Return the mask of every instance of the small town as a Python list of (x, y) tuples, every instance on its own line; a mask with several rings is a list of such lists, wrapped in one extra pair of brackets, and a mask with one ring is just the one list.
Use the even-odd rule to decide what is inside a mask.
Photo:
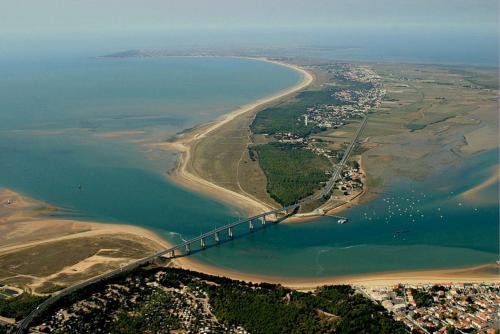
[(414, 333), (486, 333), (490, 334), (498, 333), (500, 327), (499, 320), (500, 286), (496, 284), (475, 284), (461, 283), (459, 284), (435, 285), (398, 285), (391, 287), (362, 288), (363, 293), (381, 305), (394, 316), (395, 320), (401, 321)]
[[(341, 143), (334, 143), (335, 148), (314, 136), (316, 133), (333, 129), (337, 129), (352, 122), (358, 122), (374, 108), (378, 107), (386, 93), (380, 82), (380, 77), (370, 68), (366, 66), (358, 66), (350, 64), (334, 64), (328, 66), (327, 71), (331, 76), (329, 82), (325, 83), (322, 92), (329, 95), (324, 99), (334, 102), (306, 107), (305, 112), (295, 120), (302, 123), (305, 128), (313, 126), (313, 130), (303, 135), (293, 132), (280, 132), (273, 135), (281, 143), (298, 145), (313, 152), (317, 155), (326, 157), (333, 165), (341, 160), (344, 150)], [(336, 190), (333, 195), (334, 200), (342, 199), (348, 201), (362, 192), (363, 184), (362, 180), (363, 176), (358, 161), (350, 161), (353, 162), (342, 167), (341, 177), (335, 186)], [(326, 175), (332, 175), (327, 170)]]
[[(303, 116), (305, 123), (311, 123), (320, 128), (338, 128), (346, 124), (351, 120), (360, 119), (366, 115), (370, 110), (379, 106), (386, 92), (382, 87), (380, 83), (380, 78), (373, 70), (368, 67), (345, 64), (330, 66), (328, 72), (333, 76), (334, 82), (325, 84), (335, 90), (332, 96), (335, 97), (336, 104), (323, 104), (307, 108), (306, 112)], [(339, 87), (337, 82), (345, 82), (349, 83), (349, 88)]]
[[(305, 127), (312, 126), (316, 131), (309, 132), (305, 135), (301, 135), (293, 132), (283, 132), (275, 133), (274, 136), (279, 142), (291, 144), (300, 144), (319, 155), (322, 155), (329, 159), (335, 159), (340, 160), (342, 154), (342, 150), (336, 151), (318, 145), (320, 141), (311, 137), (315, 132), (331, 129), (337, 129), (353, 121), (358, 121), (364, 117), (370, 110), (379, 106), (386, 92), (380, 83), (380, 78), (370, 67), (356, 66), (349, 64), (337, 64), (328, 66), (328, 71), (332, 76), (333, 81), (325, 84), (327, 88), (323, 91), (331, 95), (328, 98), (334, 97), (335, 104), (319, 104), (314, 106), (306, 107), (304, 113), (295, 121), (303, 123)], [(349, 89), (338, 85), (338, 83), (344, 83), (348, 83)], [(360, 87), (355, 90), (353, 87)]]

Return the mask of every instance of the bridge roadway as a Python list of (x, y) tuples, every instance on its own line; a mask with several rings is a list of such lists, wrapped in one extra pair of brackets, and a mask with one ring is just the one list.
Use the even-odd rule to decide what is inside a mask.
[[(302, 205), (317, 199), (317, 197), (309, 197), (309, 198), (292, 205), (276, 209), (222, 226), (176, 245), (129, 264), (125, 266), (92, 278), (76, 285), (64, 289), (53, 295), (42, 303), (18, 324), (16, 333), (21, 334), (26, 332), (31, 322), (51, 305), (60, 299), (76, 291), (101, 281), (104, 281), (117, 275), (131, 271), (140, 266), (151, 262), (158, 258), (168, 254), (175, 256), (175, 251), (183, 250), (188, 254), (190, 251), (190, 246), (195, 243), (200, 242), (201, 249), (205, 247), (205, 239), (214, 237), (215, 241), (219, 242), (219, 232), (228, 231), (229, 238), (232, 238), (232, 229), (243, 224), (249, 224), (249, 230), (253, 229), (253, 221), (261, 219), (264, 225), (266, 222), (266, 216), (283, 213), (288, 216), (288, 211), (292, 212)], [(352, 141), (347, 148), (336, 170), (330, 179), (321, 195), (325, 196), (330, 192), (338, 178), (342, 169), (358, 140), (361, 133), (366, 125), (367, 120), (367, 116), (365, 116)]]
[(367, 123), (368, 117), (369, 116), (365, 115), (359, 127), (356, 132), (354, 137), (344, 152), (343, 156), (332, 176), (329, 180), (321, 194), (324, 197), (328, 195), (332, 190), (333, 187), (338, 179), (343, 168), (354, 148), (359, 139), (359, 138)]

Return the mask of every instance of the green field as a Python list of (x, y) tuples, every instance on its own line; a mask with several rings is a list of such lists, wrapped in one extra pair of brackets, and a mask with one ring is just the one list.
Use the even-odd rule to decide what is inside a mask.
[(267, 190), (271, 197), (279, 203), (283, 205), (289, 205), (295, 203), (299, 200), (312, 194), (319, 189), (322, 182), (326, 182), (330, 177), (324, 172), (331, 171), (332, 167), (328, 159), (323, 156), (319, 156), (311, 151), (296, 145), (276, 143), (267, 144), (254, 146), (252, 149), (257, 153), (258, 160), (267, 177)]

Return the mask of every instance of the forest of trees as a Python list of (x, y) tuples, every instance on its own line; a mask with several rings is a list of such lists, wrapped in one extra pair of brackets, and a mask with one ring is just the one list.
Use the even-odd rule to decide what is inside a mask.
[[(87, 290), (75, 293), (59, 301), (39, 319), (38, 323), (47, 322), (55, 311), (62, 308), (69, 309), (72, 304), (85, 299), (103, 305), (90, 314), (79, 312), (71, 321), (71, 328), (86, 332), (95, 328), (95, 332), (118, 333), (148, 333), (161, 332), (168, 328), (179, 328), (178, 320), (170, 316), (172, 310), (178, 310), (178, 307), (191, 307), (187, 305), (175, 305), (160, 287), (169, 288), (188, 287), (193, 290), (205, 291), (208, 297), (211, 311), (226, 328), (242, 327), (247, 331), (254, 334), (305, 333), (372, 333), (389, 334), (410, 333), (403, 323), (395, 321), (381, 306), (372, 302), (349, 286), (324, 286), (312, 292), (300, 292), (277, 285), (264, 283), (258, 284), (247, 283), (180, 269), (160, 267), (138, 269), (126, 276), (116, 277), (106, 282), (101, 282)], [(115, 284), (124, 285), (119, 294), (110, 295), (105, 288)], [(140, 299), (130, 298), (140, 292)], [(153, 287), (152, 282), (158, 284)]]
[(272, 334), (277, 333), (370, 333), (390, 334), (408, 333), (407, 328), (403, 324), (392, 319), (380, 305), (375, 304), (361, 295), (356, 293), (350, 286), (325, 286), (318, 289), (313, 293), (303, 293), (287, 289), (280, 286), (266, 284), (258, 286), (251, 286), (240, 284), (226, 284), (222, 287), (208, 286), (211, 303), (218, 318), (228, 324), (239, 324), (252, 333)]
[(0, 299), (0, 316), (9, 318), (13, 318), (19, 320), (26, 316), (41, 303), (46, 299), (46, 297), (34, 296), (27, 293), (24, 293), (19, 296), (7, 299)]
[(326, 182), (329, 178), (325, 171), (331, 171), (332, 167), (329, 161), (326, 157), (317, 155), (311, 151), (306, 149), (299, 145), (276, 143), (271, 143), (267, 144), (253, 146), (251, 149), (256, 151), (260, 165), (267, 177), (267, 191), (273, 199), (284, 206), (292, 204), (312, 194), (320, 188), (322, 182)]
[(305, 112), (307, 108), (317, 105), (326, 104), (335, 105), (339, 103), (337, 99), (333, 96), (335, 90), (333, 88), (320, 90), (310, 90), (299, 93), (293, 101), (264, 109), (257, 114), (251, 126), (252, 132), (256, 134), (267, 134), (271, 135), (279, 133), (292, 133), (298, 136), (303, 137), (320, 130), (316, 128), (311, 124), (306, 126), (303, 119), (301, 117)]
[(434, 300), (430, 294), (420, 290), (412, 289), (412, 291), (413, 297), (417, 307), (429, 307), (433, 305), (434, 304)]

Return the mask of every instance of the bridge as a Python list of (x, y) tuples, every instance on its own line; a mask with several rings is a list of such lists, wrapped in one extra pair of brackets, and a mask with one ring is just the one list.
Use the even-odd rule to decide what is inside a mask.
[[(188, 240), (175, 246), (152, 255), (153, 259), (161, 256), (168, 255), (172, 258), (176, 256), (176, 251), (180, 251), (188, 255), (191, 251), (191, 246), (195, 244), (199, 243), (200, 248), (204, 249), (208, 239), (213, 239), (216, 243), (220, 243), (222, 235), (222, 233), (227, 234), (228, 239), (232, 239), (234, 235), (234, 230), (237, 226), (248, 225), (248, 229), (251, 233), (255, 228), (255, 224), (265, 225), (271, 222), (273, 223), (279, 221), (279, 215), (282, 218), (287, 217), (299, 208), (300, 204), (294, 204), (289, 206), (276, 209), (241, 220), (219, 227)], [(270, 220), (266, 217), (274, 215), (276, 219)]]
[(62, 298), (69, 295), (74, 292), (96, 283), (101, 282), (123, 273), (129, 272), (145, 264), (150, 263), (158, 258), (166, 256), (172, 258), (181, 255), (190, 255), (192, 247), (198, 244), (200, 249), (205, 249), (209, 238), (217, 244), (221, 242), (224, 233), (228, 239), (233, 239), (234, 235), (234, 229), (239, 226), (247, 226), (249, 232), (253, 232), (257, 224), (264, 226), (275, 223), (293, 214), (298, 208), (299, 204), (292, 205), (272, 210), (241, 220), (216, 228), (210, 231), (176, 245), (124, 266), (62, 290), (50, 297), (42, 303), (18, 324), (16, 333), (22, 334), (26, 332), (31, 322), (56, 302)]
[[(295, 213), (303, 205), (318, 199), (318, 198), (328, 196), (343, 169), (346, 162), (359, 139), (360, 136), (367, 123), (367, 116), (365, 115), (361, 124), (357, 130), (353, 139), (345, 151), (342, 158), (332, 176), (319, 196), (313, 196), (291, 205), (269, 211), (241, 220), (219, 227), (176, 245), (124, 266), (75, 285), (64, 289), (53, 295), (42, 303), (18, 324), (16, 333), (21, 334), (26, 332), (31, 322), (56, 302), (62, 298), (69, 295), (74, 292), (96, 283), (101, 282), (123, 273), (129, 272), (145, 264), (150, 263), (159, 258), (165, 256), (173, 258), (179, 255), (188, 255), (191, 253), (193, 246), (199, 245), (199, 249), (205, 249), (209, 240), (219, 244), (225, 234), (229, 240), (234, 238), (234, 229), (239, 226), (247, 226), (249, 232), (253, 232), (257, 224), (264, 226), (270, 223), (275, 223)], [(332, 216), (334, 217), (346, 219), (343, 217)], [(275, 220), (269, 219), (273, 216)]]

